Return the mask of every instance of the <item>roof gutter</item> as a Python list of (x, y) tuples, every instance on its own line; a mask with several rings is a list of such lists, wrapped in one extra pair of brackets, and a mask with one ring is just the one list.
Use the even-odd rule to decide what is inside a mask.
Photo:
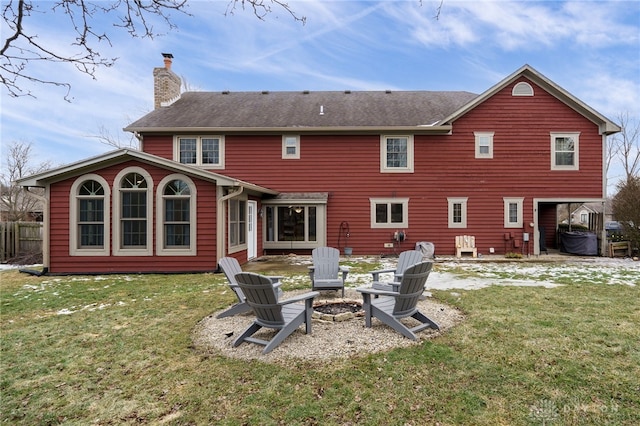
[(267, 134), (298, 133), (326, 134), (347, 133), (371, 134), (390, 133), (433, 134), (446, 134), (451, 132), (452, 128), (452, 124), (447, 124), (435, 125), (435, 123), (415, 126), (381, 126), (383, 127), (365, 126), (333, 127), (317, 126), (257, 127), (149, 127), (127, 127), (122, 130), (137, 133), (165, 133), (169, 134), (184, 133), (225, 133), (248, 134), (262, 133)]

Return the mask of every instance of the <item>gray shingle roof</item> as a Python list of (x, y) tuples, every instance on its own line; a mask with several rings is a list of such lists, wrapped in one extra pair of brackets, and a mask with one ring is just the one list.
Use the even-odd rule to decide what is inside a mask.
[(172, 105), (156, 109), (128, 126), (125, 130), (138, 131), (167, 129), (208, 128), (252, 128), (263, 129), (270, 128), (300, 130), (306, 127), (315, 128), (384, 127), (432, 125), (453, 113), (479, 95), (462, 91), (344, 91), (306, 92), (186, 92)]

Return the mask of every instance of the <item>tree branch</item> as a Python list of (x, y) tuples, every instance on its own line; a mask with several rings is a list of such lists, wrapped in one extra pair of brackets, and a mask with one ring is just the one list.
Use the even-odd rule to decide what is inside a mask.
[[(7, 27), (11, 29), (11, 34), (5, 39), (0, 52), (0, 81), (11, 97), (30, 96), (35, 97), (30, 90), (24, 87), (27, 82), (57, 86), (66, 88), (65, 100), (69, 100), (71, 85), (66, 82), (43, 79), (30, 72), (30, 64), (42, 61), (72, 64), (81, 72), (95, 78), (95, 73), (98, 68), (112, 66), (118, 58), (103, 58), (95, 45), (105, 42), (112, 46), (109, 33), (95, 30), (97, 20), (111, 19), (113, 27), (124, 29), (133, 37), (154, 37), (159, 35), (150, 23), (152, 17), (160, 17), (170, 29), (176, 28), (170, 17), (170, 12), (186, 13), (186, 0), (60, 0), (50, 3), (38, 3), (34, 0), (9, 0), (2, 8), (3, 18)], [(36, 11), (40, 13), (62, 13), (76, 36), (68, 44), (80, 49), (76, 54), (61, 53), (47, 45), (50, 40), (40, 40), (38, 34), (30, 32), (24, 21)], [(45, 11), (36, 9), (38, 7), (51, 7)]]
[(227, 7), (227, 11), (225, 12), (225, 16), (228, 14), (233, 15), (238, 6), (244, 10), (248, 7), (252, 9), (253, 14), (261, 20), (264, 20), (266, 16), (272, 13), (272, 5), (275, 5), (287, 11), (293, 19), (300, 22), (305, 25), (307, 17), (299, 15), (291, 8), (287, 2), (276, 0), (230, 0)]

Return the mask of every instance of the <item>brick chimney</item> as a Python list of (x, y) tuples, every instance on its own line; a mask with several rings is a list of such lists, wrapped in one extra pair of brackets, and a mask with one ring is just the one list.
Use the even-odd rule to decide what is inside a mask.
[(158, 67), (153, 69), (154, 83), (154, 109), (157, 109), (161, 107), (168, 106), (179, 99), (181, 91), (181, 79), (171, 70), (171, 66), (173, 57), (172, 53), (163, 53), (165, 67)]

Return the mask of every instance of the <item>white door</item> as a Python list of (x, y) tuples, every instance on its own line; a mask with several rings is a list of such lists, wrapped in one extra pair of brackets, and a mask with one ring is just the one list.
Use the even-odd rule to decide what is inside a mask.
[(247, 255), (248, 259), (256, 258), (257, 254), (257, 201), (248, 201), (248, 212), (247, 235)]

